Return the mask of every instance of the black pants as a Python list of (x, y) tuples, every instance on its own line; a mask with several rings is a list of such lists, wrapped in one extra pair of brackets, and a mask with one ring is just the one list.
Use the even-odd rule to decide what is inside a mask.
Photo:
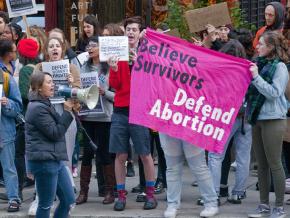
[(21, 125), (17, 127), (17, 130), (15, 142), (15, 164), (18, 176), (19, 188), (21, 191), (23, 188), (23, 184), (26, 176), (25, 157), (25, 132), (24, 125)]
[(83, 155), (82, 164), (84, 166), (88, 166), (92, 165), (92, 160), (96, 154), (96, 161), (102, 165), (108, 165), (113, 163), (114, 161), (114, 154), (109, 153), (109, 147), (110, 127), (111, 123), (109, 122), (98, 122), (82, 121), (83, 126), (92, 140), (98, 147), (97, 151), (95, 152), (90, 146), (85, 136), (84, 143), (84, 151)]

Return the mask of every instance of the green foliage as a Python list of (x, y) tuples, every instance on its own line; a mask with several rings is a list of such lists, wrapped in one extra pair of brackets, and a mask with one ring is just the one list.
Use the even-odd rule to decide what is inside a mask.
[(256, 29), (255, 25), (251, 24), (250, 23), (246, 21), (245, 16), (246, 16), (244, 11), (239, 7), (239, 4), (238, 1), (234, 7), (230, 9), (230, 14), (234, 28), (238, 29), (240, 28), (244, 28), (248, 29), (252, 31), (255, 31)]
[(165, 23), (167, 23), (170, 29), (178, 29), (182, 39), (183, 38), (189, 40), (190, 38), (190, 33), (188, 28), (187, 23), (184, 17), (185, 7), (181, 6), (178, 2), (178, 0), (169, 0), (168, 3), (169, 10), (167, 20), (166, 18)]

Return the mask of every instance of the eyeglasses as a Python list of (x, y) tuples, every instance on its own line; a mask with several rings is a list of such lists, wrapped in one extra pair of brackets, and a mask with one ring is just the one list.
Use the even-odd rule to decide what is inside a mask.
[(96, 43), (90, 43), (86, 46), (86, 50), (88, 50), (92, 48), (98, 48), (99, 45)]

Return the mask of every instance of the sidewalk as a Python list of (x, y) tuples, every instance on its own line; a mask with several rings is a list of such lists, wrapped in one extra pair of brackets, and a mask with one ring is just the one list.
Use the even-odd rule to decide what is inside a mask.
[[(135, 202), (136, 194), (131, 193), (131, 189), (138, 184), (139, 180), (137, 167), (135, 166), (136, 177), (127, 178), (126, 183), (126, 188), (128, 191), (126, 211), (118, 212), (113, 211), (113, 204), (107, 205), (103, 205), (102, 202), (103, 198), (97, 197), (97, 180), (95, 179), (93, 174), (91, 179), (88, 202), (84, 204), (76, 206), (71, 213), (71, 218), (111, 218), (115, 217), (138, 218), (144, 217), (145, 218), (159, 218), (163, 217), (163, 212), (166, 208), (165, 193), (156, 196), (159, 202), (157, 209), (148, 211), (142, 210), (143, 204)], [(219, 218), (243, 218), (247, 217), (247, 212), (255, 209), (259, 201), (259, 196), (258, 191), (255, 191), (255, 186), (257, 179), (256, 177), (250, 176), (248, 182), (247, 198), (243, 200), (241, 205), (234, 205), (227, 202), (225, 197), (221, 199), (222, 206), (220, 208), (220, 214), (215, 217)], [(193, 179), (187, 166), (185, 165), (183, 175), (183, 182), (182, 203), (177, 218), (193, 218), (198, 217), (202, 207), (195, 204), (199, 195), (198, 192), (198, 188), (191, 186)], [(28, 217), (27, 212), (33, 197), (34, 187), (24, 189), (24, 200), (20, 212), (14, 213), (6, 213), (7, 203), (5, 202), (0, 202), (0, 218)], [(231, 171), (230, 176), (230, 184), (234, 184), (234, 172)], [(289, 218), (290, 216), (290, 206), (285, 204), (285, 208)], [(274, 194), (271, 192), (271, 205), (274, 201)], [(79, 178), (74, 179), (78, 188), (79, 186)], [(289, 199), (290, 195), (286, 195), (285, 200)], [(1, 187), (0, 192), (5, 191)]]

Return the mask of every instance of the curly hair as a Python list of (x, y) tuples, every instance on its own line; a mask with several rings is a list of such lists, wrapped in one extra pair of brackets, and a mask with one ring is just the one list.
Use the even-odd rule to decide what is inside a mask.
[(285, 63), (288, 63), (289, 61), (289, 57), (288, 40), (284, 37), (282, 33), (274, 31), (267, 31), (260, 37), (263, 38), (267, 46), (267, 47), (272, 48), (270, 52), (267, 56), (267, 59), (274, 59), (278, 58)]

